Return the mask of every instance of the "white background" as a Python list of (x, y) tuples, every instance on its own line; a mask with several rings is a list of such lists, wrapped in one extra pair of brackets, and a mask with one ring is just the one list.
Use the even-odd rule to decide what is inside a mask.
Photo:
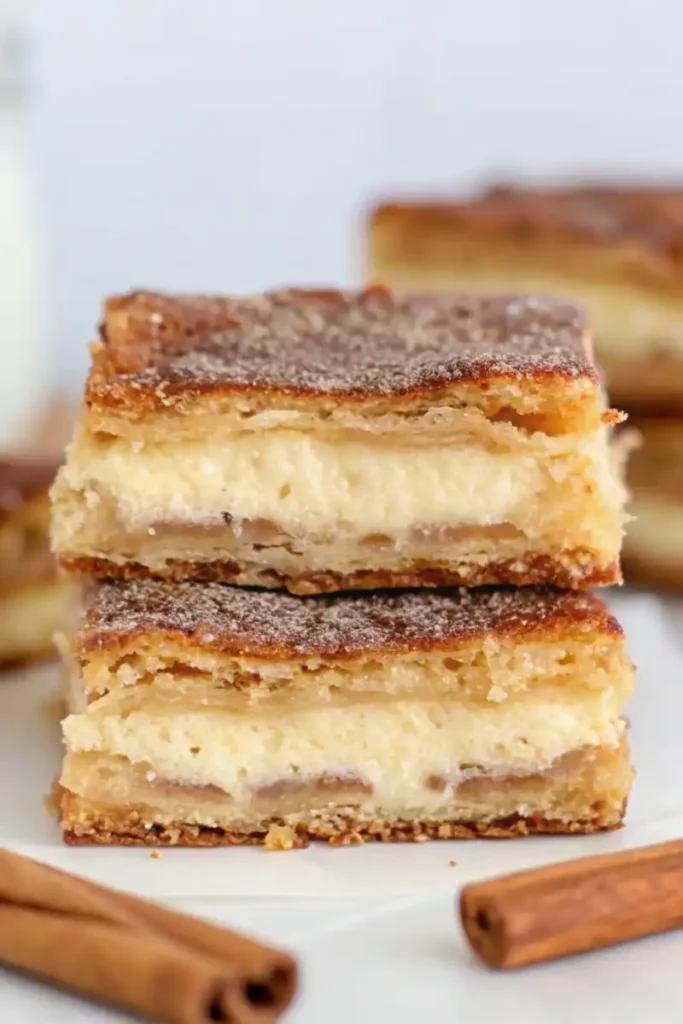
[(360, 220), (369, 202), (387, 191), (463, 187), (479, 178), (511, 173), (613, 172), (683, 177), (683, 3), (673, 0), (269, 0), (32, 0), (20, 5), (31, 39), (30, 123), (49, 249), (53, 297), (50, 333), (65, 377), (80, 373), (102, 294), (138, 284), (171, 288), (249, 290), (280, 283), (347, 281), (360, 275)]

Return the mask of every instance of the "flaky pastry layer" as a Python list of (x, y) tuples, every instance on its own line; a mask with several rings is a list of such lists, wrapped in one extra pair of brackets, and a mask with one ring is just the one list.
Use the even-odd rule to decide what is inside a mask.
[(588, 633), (567, 636), (560, 641), (511, 643), (491, 635), (484, 646), (475, 642), (437, 652), (396, 653), (393, 657), (364, 655), (342, 661), (313, 656), (291, 661), (225, 654), (163, 639), (141, 639), (116, 651), (91, 652), (82, 662), (80, 688), (87, 704), (102, 695), (141, 685), (146, 695), (159, 690), (167, 699), (198, 700), (221, 704), (236, 692), (255, 705), (285, 698), (289, 707), (329, 701), (334, 694), (379, 694), (433, 699), (449, 695), (498, 703), (511, 695), (552, 683), (567, 689), (601, 689), (608, 682), (627, 695), (631, 684), (632, 666), (620, 639)]
[(373, 266), (374, 275), (402, 287), (463, 288), (485, 291), (498, 289), (507, 281), (507, 286), (536, 293), (559, 294), (582, 304), (589, 312), (595, 335), (597, 358), (606, 375), (611, 398), (623, 407), (666, 408), (675, 409), (683, 391), (683, 303), (677, 298), (651, 295), (626, 282), (614, 284), (587, 277), (585, 265), (576, 272), (569, 268), (552, 272), (547, 269), (548, 258), (542, 247), (536, 254), (527, 254), (528, 268), (511, 252), (509, 266), (495, 267), (503, 255), (497, 250), (491, 253), (492, 268), (486, 266), (485, 255), (481, 254), (482, 266), (472, 265), (463, 252), (463, 265), (449, 263), (447, 267), (415, 267), (397, 262), (376, 262)]
[[(606, 827), (603, 808), (595, 812), (577, 780), (603, 749), (624, 747), (621, 708), (632, 686), (633, 669), (625, 653), (620, 629), (602, 602), (592, 595), (553, 591), (423, 592), (299, 599), (283, 594), (237, 590), (213, 584), (111, 583), (93, 585), (85, 597), (84, 619), (66, 655), (71, 664), (71, 713), (63, 725), (67, 751), (61, 783), (69, 795), (64, 828), (71, 841), (96, 841), (108, 821), (119, 820), (119, 841), (132, 837), (130, 821), (147, 822), (155, 836), (180, 822), (217, 842), (232, 834), (251, 842), (275, 824), (312, 833), (331, 820), (429, 823), (430, 834), (449, 821), (448, 835), (497, 827), (505, 817), (532, 825), (538, 815), (560, 827)], [(628, 788), (627, 761), (622, 758), (621, 786), (606, 817), (617, 824)], [(557, 783), (565, 799), (585, 800), (581, 812), (559, 810), (552, 792)]]

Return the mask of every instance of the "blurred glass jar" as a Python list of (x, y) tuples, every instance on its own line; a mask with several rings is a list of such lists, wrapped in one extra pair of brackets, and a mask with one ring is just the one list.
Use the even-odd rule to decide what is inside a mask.
[(3, 2), (0, 6), (0, 447), (23, 447), (30, 442), (30, 433), (47, 400), (50, 386), (50, 359), (44, 343), (44, 300), (40, 269), (42, 256), (38, 227), (37, 206), (26, 135), (26, 73), (24, 39), (10, 9)]

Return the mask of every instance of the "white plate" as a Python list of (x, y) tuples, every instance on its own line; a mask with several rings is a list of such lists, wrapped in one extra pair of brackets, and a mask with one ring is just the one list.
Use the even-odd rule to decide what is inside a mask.
[[(625, 848), (683, 835), (683, 755), (680, 733), (683, 710), (683, 618), (678, 623), (676, 606), (665, 606), (651, 595), (617, 594), (612, 601), (629, 637), (630, 651), (641, 668), (637, 693), (630, 710), (634, 759), (639, 771), (625, 830), (602, 836), (528, 839), (506, 842), (437, 842), (414, 845), (371, 845), (338, 850), (319, 845), (286, 854), (268, 854), (259, 848), (203, 850), (166, 849), (159, 859), (151, 859), (149, 849), (95, 848), (66, 848), (61, 843), (58, 829), (45, 808), (44, 799), (58, 773), (61, 749), (53, 696), (59, 689), (57, 669), (44, 669), (14, 675), (0, 685), (0, 844), (103, 883), (159, 898), (200, 897), (269, 897), (347, 899), (392, 898), (451, 891), (455, 885), (471, 879), (591, 853)], [(449, 866), (449, 860), (457, 861), (457, 871)]]

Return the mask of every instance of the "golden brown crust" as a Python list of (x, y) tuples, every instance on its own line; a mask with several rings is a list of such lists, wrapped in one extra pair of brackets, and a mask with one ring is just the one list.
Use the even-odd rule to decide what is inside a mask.
[[(585, 551), (567, 551), (562, 562), (545, 555), (470, 566), (459, 570), (439, 565), (431, 567), (422, 565), (413, 570), (399, 573), (382, 570), (357, 571), (349, 574), (330, 572), (306, 573), (293, 577), (271, 569), (250, 571), (232, 561), (202, 561), (168, 560), (163, 572), (163, 579), (170, 581), (190, 580), (285, 590), (292, 594), (307, 596), (359, 590), (456, 587), (511, 586), (525, 587), (543, 585), (577, 591), (586, 591), (594, 587), (618, 585), (623, 581), (620, 563), (587, 569), (592, 557)], [(119, 563), (100, 558), (61, 556), (59, 562), (63, 568), (80, 576), (97, 579), (127, 580), (160, 578), (162, 574), (138, 562)]]
[(166, 637), (176, 643), (239, 656), (299, 659), (303, 657), (352, 658), (362, 653), (449, 650), (491, 636), (512, 641), (564, 639), (577, 635), (622, 637), (622, 631), (604, 603), (593, 594), (545, 589), (427, 590), (301, 598), (281, 593), (249, 590), (212, 583), (141, 581), (121, 581), (93, 584), (85, 594), (83, 622), (76, 639), (76, 650), (82, 657), (93, 651), (114, 650), (138, 636), (149, 642)]
[(645, 279), (657, 283), (672, 283), (683, 278), (683, 190), (638, 189), (603, 186), (586, 186), (546, 190), (500, 187), (470, 201), (459, 202), (419, 201), (392, 202), (379, 205), (371, 215), (373, 230), (389, 229), (402, 232), (451, 230), (514, 238), (522, 244), (539, 240), (569, 244), (580, 243), (603, 247), (622, 247), (628, 249), (629, 267)]
[(86, 391), (86, 404), (95, 409), (117, 408), (132, 415), (172, 409), (185, 413), (193, 402), (215, 396), (267, 397), (280, 405), (298, 396), (352, 402), (433, 394), (442, 397), (446, 388), (474, 383), (479, 389), (499, 383), (582, 379), (597, 386), (596, 371), (587, 352), (587, 324), (577, 307), (558, 300), (508, 296), (480, 296), (431, 293), (394, 293), (380, 286), (358, 292), (286, 290), (249, 298), (167, 295), (142, 291), (107, 299), (100, 342), (93, 347), (93, 363)]
[(57, 656), (57, 651), (53, 642), (43, 646), (37, 647), (29, 653), (24, 654), (20, 657), (4, 658), (0, 657), (0, 673), (9, 673), (23, 668), (27, 666), (56, 660)]
[[(291, 841), (280, 848), (304, 846), (313, 841), (324, 841), (333, 846), (353, 845), (369, 842), (418, 842), (441, 839), (447, 840), (485, 838), (496, 839), (538, 834), (587, 834), (621, 828), (626, 810), (626, 802), (617, 816), (596, 805), (593, 817), (574, 821), (551, 819), (538, 814), (526, 817), (520, 815), (480, 822), (384, 821), (368, 821), (353, 815), (332, 814), (292, 827), (276, 821), (272, 824), (292, 834)], [(211, 847), (218, 846), (262, 845), (267, 842), (268, 831), (244, 833), (177, 822), (166, 825), (151, 825), (143, 820), (137, 812), (124, 809), (95, 812), (84, 818), (79, 809), (80, 800), (76, 795), (65, 792), (62, 797), (61, 808), (64, 841), (70, 845), (181, 846)]]

